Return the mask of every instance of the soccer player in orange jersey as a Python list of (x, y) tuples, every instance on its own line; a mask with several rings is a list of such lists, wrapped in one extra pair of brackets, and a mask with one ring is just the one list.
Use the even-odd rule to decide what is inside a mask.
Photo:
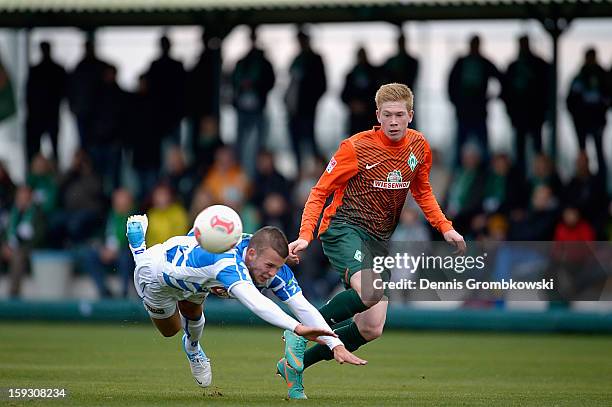
[[(366, 255), (386, 255), (386, 245), (397, 225), (409, 190), (430, 223), (443, 234), (444, 238), (462, 253), (466, 247), (463, 237), (455, 231), (440, 209), (429, 182), (429, 175), (432, 161), (430, 148), (422, 133), (407, 128), (413, 117), (413, 93), (403, 84), (392, 83), (381, 86), (375, 96), (379, 126), (357, 134), (342, 142), (316, 185), (312, 190), (305, 206), (298, 239), (289, 244), (290, 258), (299, 262), (298, 254), (306, 249), (314, 236), (314, 232), (327, 198), (333, 194), (333, 201), (324, 211), (318, 234), (325, 253), (335, 271), (339, 273), (346, 289), (331, 299), (320, 311), (330, 325), (341, 324), (336, 331), (348, 350), (352, 351), (381, 336), (386, 318), (387, 300), (382, 290), (377, 291), (363, 285), (372, 280), (372, 271), (365, 261)], [(328, 349), (318, 345), (306, 350), (302, 366), (307, 367), (319, 361), (334, 358)]]

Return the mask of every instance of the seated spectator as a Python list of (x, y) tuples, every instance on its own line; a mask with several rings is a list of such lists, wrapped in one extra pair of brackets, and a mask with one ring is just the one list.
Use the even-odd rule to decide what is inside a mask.
[(483, 201), (482, 205), (485, 213), (492, 213), (501, 212), (506, 213), (512, 209), (523, 206), (521, 200), (524, 195), (524, 191), (523, 182), (519, 174), (512, 168), (511, 159), (506, 153), (497, 153), (492, 157), (490, 170), (488, 172), (484, 189)]
[(304, 170), (299, 172), (299, 177), (293, 190), (293, 199), (295, 206), (295, 210), (298, 211), (301, 217), (301, 211), (304, 207), (312, 188), (316, 185), (321, 174), (325, 171), (327, 163), (320, 157), (317, 157), (313, 160), (307, 161), (304, 166)]
[(177, 194), (177, 196), (183, 205), (187, 206), (191, 201), (192, 196), (196, 183), (195, 174), (187, 164), (185, 156), (180, 146), (172, 145), (174, 146), (169, 147), (166, 153), (165, 171), (162, 176), (162, 180), (170, 186)]
[(550, 241), (554, 235), (554, 231), (558, 218), (558, 202), (553, 193), (552, 188), (547, 185), (542, 184), (537, 186), (532, 193), (531, 206), (530, 210), (526, 212), (516, 212), (513, 214), (514, 218), (510, 228), (509, 237), (510, 240), (528, 241)]
[(559, 198), (562, 196), (562, 185), (554, 164), (551, 158), (544, 154), (539, 154), (534, 157), (531, 167), (532, 168), (532, 172), (528, 179), (528, 188), (529, 186), (528, 196), (532, 197), (535, 190), (538, 186), (543, 185), (549, 186), (554, 197)]
[(291, 186), (288, 180), (277, 171), (274, 164), (274, 155), (269, 151), (263, 150), (258, 153), (256, 163), (256, 169), (254, 181), (255, 188), (253, 193), (252, 202), (257, 206), (261, 206), (265, 197), (273, 193), (281, 194), (288, 203), (290, 199)]
[(59, 196), (60, 208), (52, 217), (51, 234), (51, 242), (60, 246), (79, 244), (94, 236), (103, 225), (107, 201), (103, 193), (102, 178), (94, 171), (90, 157), (81, 149), (75, 153), (71, 167), (61, 179)]
[(575, 174), (564, 188), (563, 198), (563, 202), (578, 209), (583, 216), (589, 221), (591, 225), (599, 225), (596, 229), (597, 235), (605, 240), (605, 227), (607, 216), (607, 209), (609, 200), (605, 184), (604, 178), (598, 175), (592, 174), (589, 168), (589, 161), (586, 152), (580, 152), (576, 160), (576, 170)]
[(579, 209), (569, 206), (563, 210), (561, 219), (556, 226), (554, 236), (554, 241), (591, 241), (595, 240), (595, 233), (593, 227), (585, 220), (582, 217)]
[(484, 239), (488, 241), (501, 242), (507, 240), (509, 225), (508, 221), (505, 215), (501, 214), (494, 214), (488, 218), (487, 225), (487, 233)]
[(229, 147), (225, 146), (218, 149), (215, 155), (215, 159), (212, 167), (200, 185), (212, 194), (211, 195), (216, 203), (231, 202), (239, 202), (248, 200), (250, 189), (250, 184), (246, 175), (236, 161), (232, 149)]
[(127, 243), (126, 232), (126, 225), (127, 219), (133, 212), (134, 201), (131, 194), (127, 189), (120, 188), (113, 191), (112, 202), (112, 207), (108, 215), (102, 244), (87, 247), (82, 254), (83, 267), (93, 278), (101, 298), (113, 296), (106, 283), (105, 272), (116, 268), (121, 279), (121, 296), (124, 298), (128, 296), (129, 290), (132, 285), (132, 275), (134, 268), (133, 258)]
[(45, 231), (45, 219), (40, 208), (34, 201), (32, 189), (28, 186), (21, 186), (16, 191), (14, 204), (11, 208), (7, 226), (6, 241), (2, 247), (2, 256), (9, 265), (10, 282), (9, 293), (10, 297), (16, 297), (20, 296), (21, 281), (24, 275), (30, 271), (30, 257), (32, 249), (40, 246), (43, 242)]
[(217, 150), (223, 147), (223, 143), (220, 138), (219, 133), (219, 129), (217, 119), (213, 116), (203, 116), (199, 121), (197, 139), (192, 141), (195, 145), (193, 153), (196, 159), (194, 164), (198, 174), (204, 174), (208, 172), (214, 160)]
[(197, 188), (194, 192), (191, 202), (189, 210), (189, 219), (191, 226), (195, 219), (200, 212), (206, 208), (214, 204), (211, 194), (206, 190), (202, 188)]
[(453, 222), (457, 230), (468, 230), (472, 217), (480, 213), (483, 198), (486, 173), (483, 169), (482, 154), (477, 144), (469, 143), (462, 148), (461, 162), (461, 166), (456, 172), (454, 177), (448, 194), (447, 215)]
[(59, 187), (54, 168), (53, 162), (48, 159), (39, 153), (34, 156), (32, 160), (30, 172), (27, 178), (26, 182), (33, 190), (35, 202), (40, 206), (46, 215), (52, 214), (56, 209), (59, 190)]
[(293, 219), (294, 214), (292, 213), (290, 204), (284, 194), (277, 192), (271, 192), (263, 197), (263, 202), (259, 208), (261, 213), (261, 224), (269, 226), (275, 226), (282, 230), (289, 235), (297, 235), (298, 232)]
[(438, 202), (446, 202), (452, 175), (447, 166), (443, 161), (441, 153), (438, 149), (432, 148), (431, 155), (432, 153), (432, 166), (430, 172), (430, 183), (435, 196)]
[(149, 223), (146, 238), (146, 242), (148, 247), (161, 243), (174, 236), (187, 234), (191, 226), (188, 221), (188, 215), (186, 210), (182, 204), (176, 200), (174, 193), (170, 187), (166, 184), (160, 183), (154, 189), (152, 196), (152, 206), (147, 212)]

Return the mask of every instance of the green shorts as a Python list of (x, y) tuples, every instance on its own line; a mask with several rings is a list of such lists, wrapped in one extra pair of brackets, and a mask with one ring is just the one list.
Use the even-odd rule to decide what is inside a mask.
[[(360, 270), (372, 270), (372, 259), (376, 256), (386, 256), (388, 253), (388, 247), (387, 242), (380, 241), (369, 234), (359, 227), (344, 223), (336, 223), (332, 222), (324, 233), (320, 235), (323, 250), (333, 269), (340, 274), (341, 279), (347, 289), (350, 285), (350, 280), (352, 276)], [(387, 270), (384, 274), (388, 274)]]

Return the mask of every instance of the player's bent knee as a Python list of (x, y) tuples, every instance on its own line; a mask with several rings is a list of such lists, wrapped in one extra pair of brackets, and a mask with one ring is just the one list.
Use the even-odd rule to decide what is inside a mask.
[(372, 341), (382, 336), (384, 328), (383, 324), (379, 326), (371, 325), (365, 325), (361, 327), (359, 327), (359, 331), (361, 335), (364, 339), (368, 341)]

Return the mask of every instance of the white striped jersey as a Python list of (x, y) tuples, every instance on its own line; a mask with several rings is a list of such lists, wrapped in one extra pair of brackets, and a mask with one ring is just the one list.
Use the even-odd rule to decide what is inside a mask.
[[(223, 253), (210, 253), (201, 248), (194, 237), (192, 231), (186, 236), (177, 236), (169, 239), (162, 244), (165, 258), (165, 262), (161, 276), (161, 283), (176, 289), (197, 293), (212, 293), (221, 297), (228, 297), (230, 289), (236, 284), (245, 281), (253, 285), (253, 281), (244, 262), (244, 258), (251, 235), (244, 234), (241, 240), (234, 248)], [(262, 286), (255, 285), (260, 291), (267, 288), (272, 290), (279, 299), (284, 302), (301, 291), (292, 271), (287, 265), (283, 265), (275, 276), (271, 278)]]

